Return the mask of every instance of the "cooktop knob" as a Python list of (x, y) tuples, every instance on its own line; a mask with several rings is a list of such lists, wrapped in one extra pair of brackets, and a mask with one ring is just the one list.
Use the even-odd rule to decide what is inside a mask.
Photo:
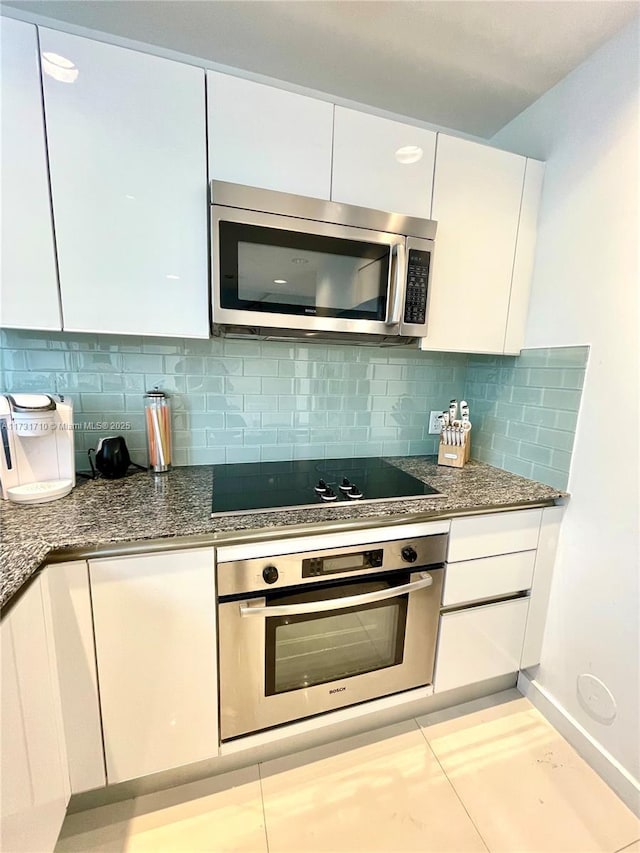
[(349, 488), (349, 490), (345, 492), (348, 498), (353, 499), (358, 499), (363, 497), (362, 493), (356, 484), (352, 484)]
[(326, 489), (322, 492), (320, 494), (321, 499), (325, 501), (336, 501), (337, 497), (334, 491), (330, 487), (326, 487)]
[(402, 559), (407, 562), (412, 563), (416, 561), (418, 556), (416, 550), (411, 546), (406, 546), (402, 548), (401, 553)]
[(263, 579), (267, 584), (272, 584), (276, 582), (279, 577), (279, 573), (276, 567), (272, 565), (268, 565), (270, 566), (265, 567), (262, 573)]
[(339, 487), (341, 490), (348, 493), (351, 489), (352, 485), (348, 478), (344, 477), (340, 486)]
[(322, 479), (319, 479), (318, 483), (314, 488), (316, 492), (320, 494), (326, 492), (327, 490), (327, 486), (326, 482)]

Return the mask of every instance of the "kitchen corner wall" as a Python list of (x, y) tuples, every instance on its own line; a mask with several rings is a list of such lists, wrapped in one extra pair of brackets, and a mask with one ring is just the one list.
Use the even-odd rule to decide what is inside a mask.
[(414, 349), (263, 342), (248, 340), (192, 340), (4, 330), (1, 338), (4, 373), (0, 388), (5, 391), (47, 391), (69, 395), (74, 404), (77, 467), (87, 471), (87, 452), (102, 435), (124, 434), (133, 460), (146, 465), (143, 393), (156, 385), (172, 395), (174, 459), (175, 465), (283, 460), (324, 457), (431, 454), (437, 452), (437, 436), (428, 435), (429, 411), (446, 407), (450, 398), (463, 396), (467, 355), (424, 353)]
[(573, 445), (589, 349), (585, 346), (523, 350), (519, 357), (469, 356), (464, 392), (472, 413), (473, 431), (472, 456), (477, 459), (526, 477), (538, 480), (561, 489), (567, 489)]
[(518, 358), (423, 352), (408, 348), (383, 348), (213, 339), (209, 341), (3, 330), (0, 351), (4, 373), (0, 383), (1, 391), (46, 391), (69, 395), (74, 404), (77, 469), (88, 470), (87, 453), (102, 435), (124, 434), (134, 462), (146, 463), (143, 392), (157, 385), (172, 396), (174, 461), (177, 465), (335, 457), (436, 454), (438, 437), (428, 434), (429, 411), (445, 409), (452, 397), (469, 400), (473, 425), (472, 457), (560, 488), (566, 488), (588, 347), (525, 350)]

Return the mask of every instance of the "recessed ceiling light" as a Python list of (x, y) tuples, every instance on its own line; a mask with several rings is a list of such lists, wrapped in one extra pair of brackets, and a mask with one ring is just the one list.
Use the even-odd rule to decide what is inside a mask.
[(79, 70), (72, 61), (62, 56), (52, 52), (42, 52), (42, 70), (49, 76), (61, 82), (72, 83), (76, 80), (79, 74)]
[(173, 274), (167, 274), (166, 277), (167, 279), (172, 280), (179, 280), (180, 278), (180, 276)]
[(395, 157), (398, 162), (404, 165), (416, 163), (422, 158), (424, 152), (422, 148), (418, 146), (411, 145), (398, 148), (395, 153)]
[(292, 258), (292, 263), (299, 264), (306, 264), (309, 262), (308, 259), (300, 257), (296, 257)]
[(287, 283), (287, 281), (282, 279), (278, 279), (274, 280), (275, 285), (276, 284), (282, 285)]

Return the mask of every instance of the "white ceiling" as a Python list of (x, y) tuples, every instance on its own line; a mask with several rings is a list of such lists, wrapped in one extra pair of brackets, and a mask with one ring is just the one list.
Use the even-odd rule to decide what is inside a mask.
[(129, 38), (324, 92), (334, 96), (488, 138), (567, 74), (639, 13), (637, 0), (353, 0), (7, 0), (1, 5), (125, 38)]

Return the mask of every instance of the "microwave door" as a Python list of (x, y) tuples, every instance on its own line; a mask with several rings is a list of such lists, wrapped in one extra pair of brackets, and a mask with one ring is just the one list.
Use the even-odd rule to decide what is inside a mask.
[[(215, 324), (322, 332), (345, 332), (388, 336), (397, 335), (403, 300), (397, 284), (405, 277), (397, 269), (403, 262), (404, 239), (394, 234), (250, 211), (243, 211), (213, 206), (212, 211), (212, 319)], [(396, 248), (400, 239), (403, 243), (400, 249)]]

